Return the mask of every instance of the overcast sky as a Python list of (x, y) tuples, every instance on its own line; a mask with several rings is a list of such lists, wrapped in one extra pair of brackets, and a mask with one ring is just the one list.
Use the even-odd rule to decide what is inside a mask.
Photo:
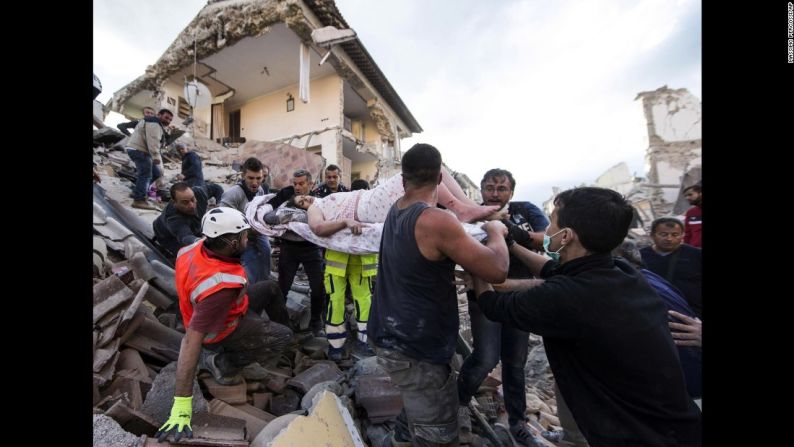
[[(425, 131), (403, 141), (404, 150), (419, 141), (436, 145), (448, 166), (467, 175), (478, 184), (485, 171), (496, 166), (510, 170), (518, 182), (513, 200), (529, 200), (539, 205), (551, 196), (551, 185), (564, 188), (592, 182), (607, 169), (624, 160), (633, 174), (644, 175), (644, 156), (647, 145), (647, 130), (637, 93), (662, 87), (685, 88), (701, 99), (701, 4), (699, 0), (586, 0), (580, 1), (514, 0), (492, 1), (470, 0), (336, 0), (342, 14)], [(203, 6), (207, 0), (94, 0), (94, 71), (104, 86), (98, 99), (104, 103), (117, 90), (143, 73), (147, 65), (153, 64)]]

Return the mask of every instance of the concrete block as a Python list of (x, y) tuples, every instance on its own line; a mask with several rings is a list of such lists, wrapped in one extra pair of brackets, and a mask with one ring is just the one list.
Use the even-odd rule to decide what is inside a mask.
[(236, 385), (225, 386), (218, 383), (211, 377), (200, 379), (211, 395), (217, 399), (220, 399), (230, 404), (243, 404), (247, 402), (246, 397), (246, 384), (245, 380)]
[(132, 409), (120, 401), (114, 404), (111, 408), (106, 411), (105, 415), (110, 416), (120, 424), (123, 429), (137, 436), (144, 435), (153, 436), (159, 428), (160, 424), (149, 416), (139, 411)]
[(274, 394), (270, 393), (257, 392), (252, 394), (253, 402), (253, 406), (264, 411), (269, 405), (270, 400)]
[(318, 363), (298, 375), (287, 381), (287, 385), (292, 386), (304, 393), (305, 393), (313, 386), (318, 383), (330, 380), (336, 380), (342, 377), (342, 373), (333, 362), (324, 362), (322, 363)]
[[(227, 403), (219, 399), (213, 399), (209, 404), (210, 413), (220, 415), (241, 419), (245, 421), (246, 433), (245, 438), (250, 441), (254, 439), (259, 432), (267, 425), (269, 421), (273, 420), (276, 417), (248, 405), (246, 406), (261, 413), (257, 415), (251, 411), (247, 411)], [(259, 416), (270, 418), (265, 420)]]
[(299, 408), (300, 400), (298, 393), (291, 389), (285, 389), (283, 393), (272, 397), (270, 401), (270, 413), (280, 416), (293, 411)]
[(308, 416), (297, 416), (288, 426), (275, 436), (272, 442), (271, 447), (290, 447), (298, 445), (322, 445), (326, 447), (366, 447), (350, 414), (334, 394), (326, 391), (316, 397), (314, 405)]
[(398, 388), (391, 382), (391, 378), (388, 376), (359, 376), (356, 378), (355, 393), (355, 400), (357, 404), (365, 408), (367, 415), (371, 422), (378, 423), (394, 419), (400, 412), (403, 406), (403, 402), (401, 394)]
[[(176, 362), (172, 362), (161, 369), (155, 378), (142, 406), (141, 411), (149, 416), (160, 424), (164, 423), (168, 418), (173, 402), (175, 384)], [(193, 413), (208, 412), (208, 404), (201, 391), (198, 382), (194, 379), (193, 386)]]

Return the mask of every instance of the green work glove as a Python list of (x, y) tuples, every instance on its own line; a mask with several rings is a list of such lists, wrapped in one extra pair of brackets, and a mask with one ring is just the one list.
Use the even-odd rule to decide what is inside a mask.
[(190, 425), (192, 414), (192, 396), (184, 397), (180, 397), (174, 396), (174, 402), (169, 419), (165, 423), (158, 431), (155, 435), (158, 439), (158, 443), (166, 439), (169, 434), (173, 433), (174, 437), (174, 441), (179, 441), (184, 433), (186, 438), (193, 438), (193, 433)]

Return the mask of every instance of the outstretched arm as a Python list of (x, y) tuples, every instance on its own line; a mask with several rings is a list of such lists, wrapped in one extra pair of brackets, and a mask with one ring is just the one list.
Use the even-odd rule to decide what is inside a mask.
[(348, 219), (328, 221), (324, 217), (321, 210), (317, 206), (313, 205), (308, 209), (308, 223), (310, 228), (317, 236), (324, 237), (330, 236), (346, 228), (350, 228), (353, 234), (356, 235), (361, 234), (362, 224), (352, 219)]
[(506, 279), (509, 261), (507, 247), (504, 238), (507, 232), (506, 227), (499, 221), (490, 221), (481, 228), (486, 231), (488, 235), (487, 245), (483, 245), (470, 236), (466, 234), (459, 222), (449, 214), (433, 207), (424, 211), (417, 220), (415, 235), (420, 251), (427, 259), (438, 260), (448, 257), (474, 275), (479, 276), (491, 282), (502, 283)]

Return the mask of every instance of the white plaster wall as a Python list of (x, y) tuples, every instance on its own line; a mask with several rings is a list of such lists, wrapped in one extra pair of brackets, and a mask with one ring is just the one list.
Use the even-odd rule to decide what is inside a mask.
[(702, 138), (701, 113), (701, 108), (697, 98), (690, 94), (679, 96), (667, 95), (651, 107), (655, 131), (657, 135), (667, 142), (682, 141)]
[[(683, 171), (680, 168), (671, 166), (667, 161), (656, 161), (656, 166), (659, 184), (680, 184), (683, 175)], [(663, 199), (670, 203), (674, 203), (677, 199), (679, 192), (678, 188), (661, 188)]]
[[(335, 74), (310, 81), (311, 101), (305, 105), (299, 98), (297, 83), (289, 87), (255, 99), (245, 104), (241, 109), (241, 136), (247, 139), (266, 141), (280, 141), (293, 135), (297, 135), (334, 126), (340, 126), (341, 108), (340, 87), (341, 79)], [(288, 113), (286, 107), (287, 93), (291, 93), (295, 101), (295, 109)], [(312, 137), (310, 145), (315, 146), (318, 136)], [(331, 131), (321, 134), (324, 141)], [(323, 152), (325, 157), (325, 146)]]
[(612, 189), (621, 194), (626, 194), (633, 188), (633, 178), (627, 166), (623, 161), (617, 165), (609, 169), (596, 180), (596, 185), (600, 187)]
[(352, 165), (351, 172), (360, 172), (361, 176), (359, 177), (371, 182), (374, 179), (377, 172), (377, 167), (375, 162), (361, 162)]
[[(178, 114), (179, 97), (186, 99), (184, 93), (184, 84), (178, 84), (168, 80), (164, 85), (165, 96), (161, 104), (160, 108), (166, 108), (172, 111), (174, 115), (172, 122), (176, 127), (183, 128), (180, 123), (184, 120)], [(194, 122), (191, 129), (194, 135), (201, 136), (209, 138), (209, 130), (211, 119), (211, 106), (199, 108), (194, 109), (193, 114)], [(176, 101), (176, 105), (168, 104), (167, 100), (168, 96), (172, 98)]]

